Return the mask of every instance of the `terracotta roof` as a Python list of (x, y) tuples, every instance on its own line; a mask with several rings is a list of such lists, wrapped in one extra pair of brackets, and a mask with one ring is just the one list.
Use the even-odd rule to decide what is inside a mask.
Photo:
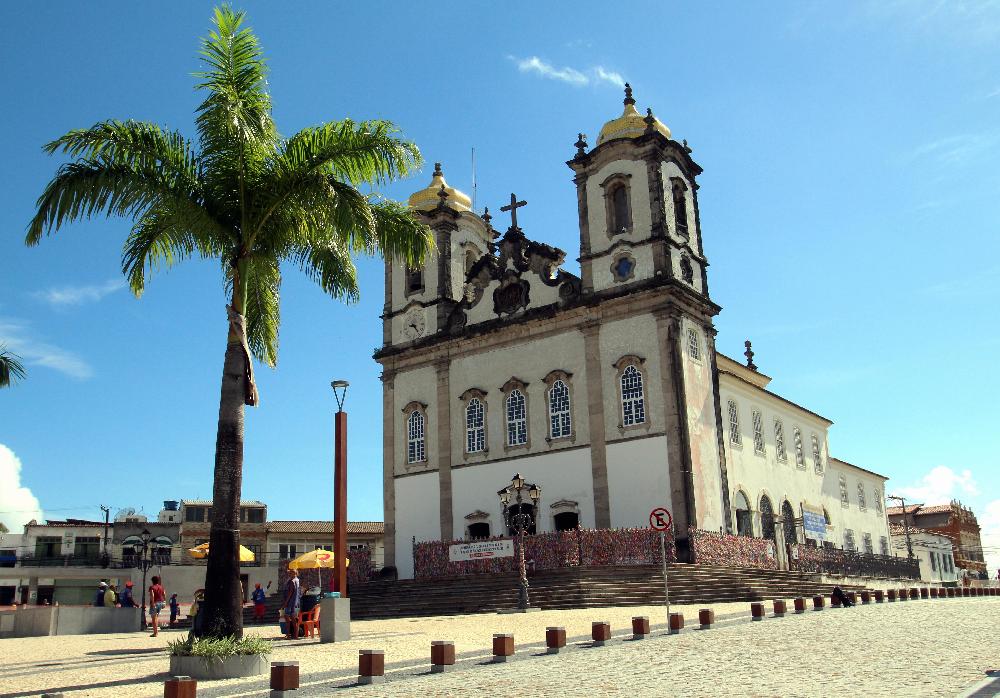
[[(266, 524), (266, 530), (270, 533), (327, 533), (332, 534), (334, 530), (334, 521), (291, 521), (271, 521)], [(347, 534), (373, 534), (382, 535), (385, 531), (384, 522), (377, 521), (370, 522), (347, 521)]]
[[(930, 505), (929, 506), (917, 505), (906, 505), (906, 513), (919, 515), (949, 512), (953, 509), (952, 504)], [(903, 509), (900, 507), (889, 507), (885, 510), (888, 516), (898, 516), (903, 514)]]
[(905, 536), (905, 529), (902, 525), (890, 524), (889, 527), (889, 531), (891, 536)]

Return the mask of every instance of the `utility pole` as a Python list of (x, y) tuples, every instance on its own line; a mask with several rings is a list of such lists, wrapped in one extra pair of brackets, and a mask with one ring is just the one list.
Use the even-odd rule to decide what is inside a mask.
[(105, 516), (103, 549), (101, 557), (105, 568), (109, 566), (110, 562), (110, 555), (108, 547), (109, 518), (110, 514), (110, 508), (103, 505), (99, 505)]
[(899, 501), (902, 509), (904, 529), (908, 554), (908, 559), (913, 560), (914, 555), (907, 518), (906, 505), (905, 498), (898, 496), (887, 496), (886, 499)]

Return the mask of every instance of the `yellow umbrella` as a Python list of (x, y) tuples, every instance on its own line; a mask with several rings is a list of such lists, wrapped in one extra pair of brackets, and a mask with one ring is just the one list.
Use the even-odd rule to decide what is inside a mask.
[[(195, 559), (203, 559), (207, 557), (209, 553), (209, 543), (204, 543), (188, 550), (188, 551)], [(255, 561), (255, 556), (253, 552), (240, 544), (239, 556), (240, 562), (251, 562)]]
[[(307, 552), (295, 558), (288, 563), (288, 568), (293, 569), (312, 569), (333, 568), (335, 565), (334, 553), (317, 547), (314, 551)], [(345, 565), (349, 566), (350, 562), (349, 558), (345, 560)], [(322, 587), (322, 579), (320, 570), (320, 584)]]

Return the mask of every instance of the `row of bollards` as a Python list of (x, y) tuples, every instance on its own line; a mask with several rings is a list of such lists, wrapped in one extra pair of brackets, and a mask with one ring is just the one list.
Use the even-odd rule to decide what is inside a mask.
[[(851, 603), (867, 604), (923, 599), (939, 599), (961, 597), (1000, 596), (999, 588), (913, 587), (908, 589), (868, 590), (844, 592)], [(270, 687), (270, 698), (282, 698), (299, 688), (299, 663), (294, 661), (271, 662)], [(375, 684), (384, 681), (385, 659), (383, 649), (361, 649), (359, 653), (358, 684)], [(431, 646), (431, 673), (446, 672), (456, 661), (455, 644), (450, 641), (432, 641)], [(197, 680), (184, 676), (175, 676), (165, 682), (163, 698), (196, 698)], [(496, 663), (508, 662), (515, 653), (514, 635), (507, 633), (493, 634), (492, 661)], [(566, 629), (560, 626), (546, 627), (545, 638), (547, 654), (557, 654), (566, 647)], [(592, 646), (603, 646), (612, 638), (610, 621), (593, 621), (591, 634)], [(632, 640), (642, 640), (651, 634), (649, 616), (636, 616), (631, 619)], [(716, 623), (715, 610), (706, 608), (698, 611), (699, 629), (710, 630)], [(685, 621), (682, 613), (669, 613), (667, 628), (668, 634), (679, 634), (684, 628)], [(750, 607), (751, 621), (762, 621), (766, 616), (764, 602), (751, 602)], [(772, 602), (772, 616), (778, 618), (784, 617), (788, 610), (786, 600), (778, 599)], [(799, 597), (791, 601), (794, 614), (806, 613), (808, 599)], [(828, 597), (817, 595), (812, 598), (813, 611), (823, 611)], [(842, 604), (839, 598), (830, 596), (832, 607), (838, 607)], [(61, 694), (44, 694), (56, 698)]]

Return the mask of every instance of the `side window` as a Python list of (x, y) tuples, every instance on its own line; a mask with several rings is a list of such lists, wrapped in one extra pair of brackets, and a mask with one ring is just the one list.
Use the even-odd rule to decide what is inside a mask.
[(486, 449), (485, 430), (485, 410), (483, 402), (478, 398), (471, 398), (468, 403), (466, 409), (466, 453), (477, 453), (482, 452)]
[(549, 389), (549, 408), (550, 438), (554, 439), (572, 436), (572, 423), (570, 399), (570, 393), (566, 383), (561, 380), (556, 380)]
[(644, 423), (645, 419), (644, 391), (642, 375), (634, 365), (628, 365), (623, 372), (620, 380), (623, 420), (623, 426), (629, 426)]
[(620, 234), (630, 231), (632, 226), (630, 214), (629, 197), (628, 189), (624, 183), (615, 184), (611, 194), (612, 218), (612, 234)]
[(697, 331), (693, 328), (688, 328), (687, 332), (688, 344), (688, 352), (691, 359), (696, 360), (700, 360), (701, 356), (701, 351), (699, 335)]
[(407, 267), (405, 275), (405, 295), (409, 295), (422, 292), (424, 288), (424, 282), (423, 269), (418, 267)]
[(686, 187), (683, 181), (675, 177), (672, 181), (672, 198), (673, 202), (675, 231), (677, 235), (684, 237), (689, 237), (686, 198)]
[(763, 433), (763, 429), (762, 416), (760, 411), (756, 409), (752, 411), (752, 421), (754, 448), (755, 455), (765, 455), (765, 445)]
[(775, 443), (776, 457), (779, 462), (787, 462), (787, 456), (784, 438), (783, 425), (781, 420), (776, 418), (774, 421), (774, 427)]
[(517, 388), (511, 390), (506, 399), (507, 441), (508, 446), (526, 445), (527, 441), (527, 416), (525, 395)]
[(735, 446), (741, 445), (741, 438), (739, 416), (737, 403), (733, 400), (728, 400), (728, 410), (730, 430), (730, 443)]
[(425, 417), (422, 411), (415, 409), (410, 412), (407, 421), (407, 459), (410, 464), (426, 461), (425, 432)]
[(793, 436), (796, 464), (797, 468), (801, 469), (805, 469), (805, 463), (801, 433), (800, 428), (796, 427), (793, 430)]

